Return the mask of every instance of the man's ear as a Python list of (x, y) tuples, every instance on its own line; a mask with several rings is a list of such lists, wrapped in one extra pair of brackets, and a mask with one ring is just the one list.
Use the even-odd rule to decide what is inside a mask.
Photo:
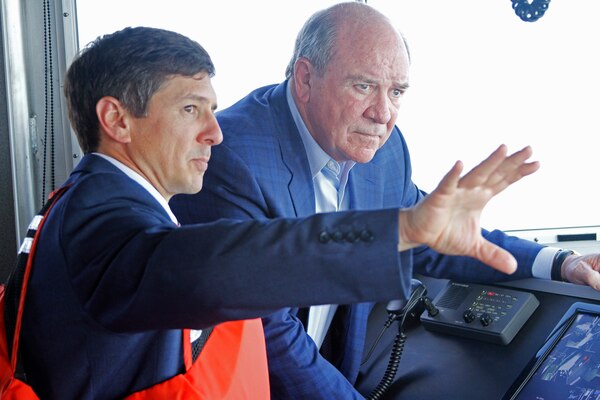
[(311, 79), (311, 75), (314, 69), (311, 64), (309, 60), (303, 57), (301, 57), (296, 60), (294, 67), (293, 73), (294, 79), (294, 86), (298, 100), (305, 103), (309, 101), (310, 97)]
[(129, 120), (129, 113), (116, 98), (109, 96), (104, 96), (96, 103), (96, 111), (101, 129), (108, 137), (117, 142), (122, 143), (129, 143), (131, 140)]

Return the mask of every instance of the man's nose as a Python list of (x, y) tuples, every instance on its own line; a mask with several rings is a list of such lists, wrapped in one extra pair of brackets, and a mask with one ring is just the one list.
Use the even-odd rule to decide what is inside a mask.
[(387, 124), (392, 117), (392, 106), (391, 101), (386, 95), (382, 93), (373, 99), (373, 102), (367, 110), (366, 113), (366, 117), (372, 120), (377, 123), (382, 124)]
[(199, 142), (203, 142), (212, 146), (220, 144), (223, 140), (223, 135), (215, 115), (211, 114), (207, 123), (198, 135), (197, 139)]

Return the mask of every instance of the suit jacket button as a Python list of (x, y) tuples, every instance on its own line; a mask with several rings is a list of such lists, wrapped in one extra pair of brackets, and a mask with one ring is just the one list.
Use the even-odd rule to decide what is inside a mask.
[(335, 231), (333, 234), (333, 240), (336, 242), (342, 242), (344, 238), (344, 237), (343, 233), (339, 231)]
[(319, 234), (319, 241), (322, 243), (327, 243), (331, 240), (331, 236), (328, 232), (324, 231)]
[(350, 242), (351, 243), (356, 242), (361, 239), (359, 237), (355, 232), (353, 232), (351, 231), (346, 234), (346, 241)]
[(367, 230), (362, 230), (360, 233), (360, 239), (365, 242), (371, 242), (374, 240), (374, 236), (371, 231)]

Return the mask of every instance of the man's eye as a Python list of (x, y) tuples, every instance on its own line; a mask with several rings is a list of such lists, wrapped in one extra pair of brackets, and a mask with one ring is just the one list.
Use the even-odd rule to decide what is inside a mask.
[(392, 96), (395, 97), (401, 97), (405, 92), (405, 90), (403, 89), (393, 89), (392, 92)]
[(197, 108), (195, 105), (188, 105), (184, 107), (184, 110), (188, 113), (192, 113), (196, 112)]

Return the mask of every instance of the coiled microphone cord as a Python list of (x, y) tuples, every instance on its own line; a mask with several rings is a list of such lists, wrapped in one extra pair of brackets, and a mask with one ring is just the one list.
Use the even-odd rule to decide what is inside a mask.
[(398, 332), (394, 340), (388, 364), (384, 375), (375, 389), (368, 395), (367, 400), (380, 400), (393, 382), (397, 373), (407, 337), (404, 331), (408, 317), (414, 317), (419, 315), (425, 308), (432, 317), (439, 312), (432, 302), (430, 298), (426, 296), (427, 291), (424, 285), (418, 280), (413, 280), (413, 290), (409, 299), (401, 310), (393, 309), (394, 302), (388, 303), (388, 317), (381, 331), (362, 364), (364, 364), (370, 357), (374, 349), (380, 340), (385, 330), (389, 328), (394, 321), (399, 321), (398, 326)]

